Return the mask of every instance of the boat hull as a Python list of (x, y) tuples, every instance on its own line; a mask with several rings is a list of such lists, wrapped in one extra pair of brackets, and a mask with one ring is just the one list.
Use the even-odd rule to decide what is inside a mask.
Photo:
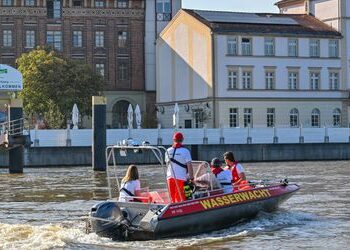
[(255, 217), (260, 211), (269, 212), (276, 210), (281, 203), (289, 198), (293, 194), (286, 194), (278, 197), (274, 197), (258, 201), (236, 204), (231, 206), (218, 208), (201, 212), (162, 220), (159, 221), (155, 234), (157, 238), (166, 238), (178, 236), (185, 236), (192, 235), (214, 231), (230, 227), (241, 221)]
[[(296, 184), (290, 185), (278, 185), (270, 187), (256, 188), (250, 190), (229, 194), (223, 194), (187, 201), (180, 203), (173, 203), (157, 209), (147, 207), (147, 204), (134, 204), (135, 208), (138, 207), (135, 213), (143, 214), (139, 221), (130, 224), (129, 228), (125, 228), (125, 222), (122, 226), (117, 220), (113, 226), (115, 229), (103, 227), (103, 223), (96, 227), (94, 231), (100, 235), (120, 240), (148, 240), (183, 236), (194, 235), (222, 229), (229, 227), (243, 220), (255, 217), (260, 211), (269, 212), (276, 210), (280, 204), (289, 198), (292, 194), (300, 188)], [(134, 207), (129, 203), (130, 208), (124, 208), (130, 211)], [(124, 227), (122, 233), (120, 226)], [(111, 226), (111, 222), (107, 225)], [(117, 205), (122, 206), (122, 204)]]

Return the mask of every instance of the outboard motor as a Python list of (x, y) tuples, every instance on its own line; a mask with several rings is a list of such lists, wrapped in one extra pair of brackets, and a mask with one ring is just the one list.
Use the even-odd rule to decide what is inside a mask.
[(127, 238), (129, 226), (130, 224), (125, 215), (125, 211), (122, 211), (118, 205), (114, 202), (106, 201), (95, 205), (91, 208), (90, 215), (90, 222), (91, 232), (95, 232), (98, 236), (111, 238), (114, 240), (126, 240)]

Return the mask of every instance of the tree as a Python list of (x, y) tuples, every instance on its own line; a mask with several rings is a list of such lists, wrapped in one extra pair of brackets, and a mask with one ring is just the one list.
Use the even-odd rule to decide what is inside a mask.
[(79, 61), (66, 59), (58, 55), (54, 51), (50, 51), (40, 48), (38, 48), (22, 55), (16, 62), (18, 66), (18, 70), (23, 74), (23, 91), (21, 91), (20, 96), (23, 100), (24, 104), (24, 110), (27, 115), (31, 117), (38, 115), (43, 115), (49, 127), (54, 128), (61, 128), (65, 126), (67, 120), (71, 115), (71, 110), (75, 102), (76, 103), (82, 116), (91, 115), (92, 95), (98, 95), (102, 90), (103, 84), (103, 80), (101, 76), (94, 73), (88, 65)]

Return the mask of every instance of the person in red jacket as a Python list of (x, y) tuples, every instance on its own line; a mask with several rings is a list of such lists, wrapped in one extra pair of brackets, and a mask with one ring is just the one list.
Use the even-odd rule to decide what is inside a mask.
[(175, 132), (173, 136), (173, 144), (167, 151), (165, 155), (165, 161), (168, 167), (167, 170), (167, 180), (168, 188), (172, 203), (177, 202), (185, 201), (186, 199), (184, 191), (184, 185), (187, 180), (193, 181), (193, 173), (192, 160), (190, 152), (187, 148), (183, 147), (182, 143), (184, 139), (183, 134), (179, 132)]
[(246, 177), (244, 169), (240, 163), (239, 162), (235, 160), (233, 152), (229, 151), (229, 152), (224, 153), (224, 159), (227, 166), (226, 169), (227, 169), (231, 170), (232, 176), (232, 184), (234, 185), (234, 189), (235, 191), (242, 190), (250, 189), (250, 187), (246, 179)]

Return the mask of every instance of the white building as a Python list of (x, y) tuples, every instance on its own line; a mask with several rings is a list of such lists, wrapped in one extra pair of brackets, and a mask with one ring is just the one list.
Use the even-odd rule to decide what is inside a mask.
[[(350, 20), (350, 0), (284, 0), (276, 3), (279, 8), (281, 13), (286, 14), (308, 14), (314, 16), (321, 21), (327, 24), (341, 33), (343, 37), (340, 42), (340, 56), (342, 64), (343, 69), (341, 77), (342, 81), (347, 85), (347, 89), (350, 90)], [(350, 117), (350, 111), (348, 108), (348, 117)], [(348, 100), (348, 106), (350, 106), (349, 98)]]
[(145, 2), (146, 6), (145, 11), (145, 51), (145, 73), (146, 91), (156, 91), (156, 49), (155, 44), (159, 34), (169, 22), (181, 8), (181, 0), (148, 0)]
[(157, 91), (158, 119), (163, 127), (171, 127), (173, 109), (176, 102), (180, 105), (180, 127), (202, 127), (205, 123), (209, 127), (244, 127), (248, 126), (259, 127), (271, 127), (275, 126), (294, 127), (301, 125), (308, 127), (335, 126), (346, 126), (348, 122), (348, 93), (349, 87), (343, 75), (340, 43), (342, 37), (339, 32), (309, 15), (261, 14), (189, 10), (181, 10), (161, 33), (157, 43)]

